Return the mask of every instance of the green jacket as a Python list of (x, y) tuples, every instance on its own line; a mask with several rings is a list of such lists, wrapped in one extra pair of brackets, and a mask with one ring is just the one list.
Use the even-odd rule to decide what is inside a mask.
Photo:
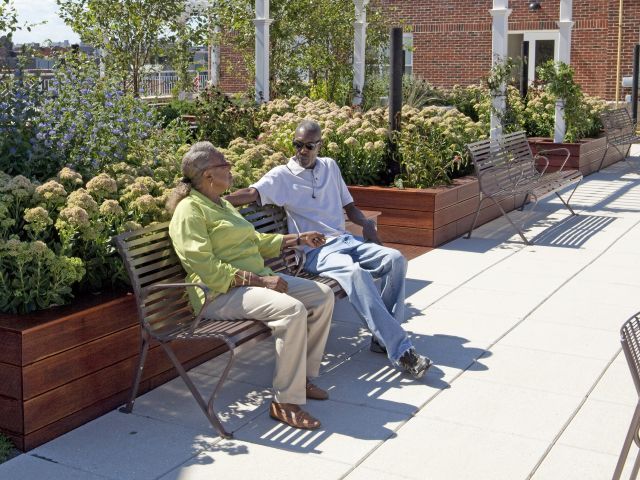
[[(249, 271), (261, 276), (273, 275), (273, 271), (264, 265), (264, 259), (279, 256), (283, 239), (282, 234), (265, 234), (257, 232), (251, 223), (244, 219), (230, 203), (223, 199), (221, 207), (193, 188), (190, 195), (179, 203), (171, 219), (169, 231), (175, 251), (187, 273), (186, 282), (202, 282), (211, 289), (213, 297), (226, 292), (231, 287), (236, 271), (241, 270)], [(204, 302), (204, 295), (201, 289), (189, 288), (189, 298), (197, 313)]]

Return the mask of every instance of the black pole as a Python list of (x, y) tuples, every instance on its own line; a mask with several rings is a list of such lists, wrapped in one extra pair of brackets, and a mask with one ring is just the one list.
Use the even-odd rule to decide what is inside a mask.
[(632, 90), (631, 100), (632, 102), (632, 114), (633, 122), (636, 123), (638, 119), (638, 90), (639, 86), (640, 66), (640, 44), (637, 44), (634, 49), (633, 75)]
[(401, 121), (402, 97), (402, 79), (404, 71), (403, 28), (392, 28), (391, 33), (390, 63), (391, 71), (389, 99), (389, 128), (391, 133), (390, 152), (391, 153), (388, 166), (388, 180), (391, 182), (400, 171), (395, 140), (396, 132), (400, 131)]

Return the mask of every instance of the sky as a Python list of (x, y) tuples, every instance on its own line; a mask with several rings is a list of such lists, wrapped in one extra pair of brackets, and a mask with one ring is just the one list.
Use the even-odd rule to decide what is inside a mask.
[(32, 28), (31, 32), (24, 30), (18, 31), (14, 33), (13, 38), (14, 43), (30, 43), (34, 42), (41, 43), (47, 40), (56, 42), (66, 40), (75, 43), (79, 42), (79, 37), (58, 17), (58, 7), (55, 0), (13, 0), (14, 5), (18, 13), (19, 17), (21, 23), (37, 23), (46, 20), (47, 23)]

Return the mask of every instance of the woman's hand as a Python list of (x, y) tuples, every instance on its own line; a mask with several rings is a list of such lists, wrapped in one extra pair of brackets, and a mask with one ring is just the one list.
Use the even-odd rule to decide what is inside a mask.
[(326, 240), (324, 235), (316, 231), (311, 231), (307, 232), (300, 233), (300, 245), (306, 245), (313, 248), (319, 247), (325, 244)]
[(286, 281), (282, 278), (274, 275), (275, 276), (267, 276), (259, 277), (262, 283), (262, 287), (277, 291), (277, 292), (286, 293), (288, 290), (288, 285)]

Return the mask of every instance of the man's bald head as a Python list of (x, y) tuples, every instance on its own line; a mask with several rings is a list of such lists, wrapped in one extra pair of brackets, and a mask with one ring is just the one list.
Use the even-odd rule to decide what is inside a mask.
[(299, 123), (295, 131), (295, 135), (300, 137), (305, 136), (311, 134), (315, 134), (319, 139), (321, 136), (321, 129), (320, 125), (316, 122), (312, 120), (304, 120)]

